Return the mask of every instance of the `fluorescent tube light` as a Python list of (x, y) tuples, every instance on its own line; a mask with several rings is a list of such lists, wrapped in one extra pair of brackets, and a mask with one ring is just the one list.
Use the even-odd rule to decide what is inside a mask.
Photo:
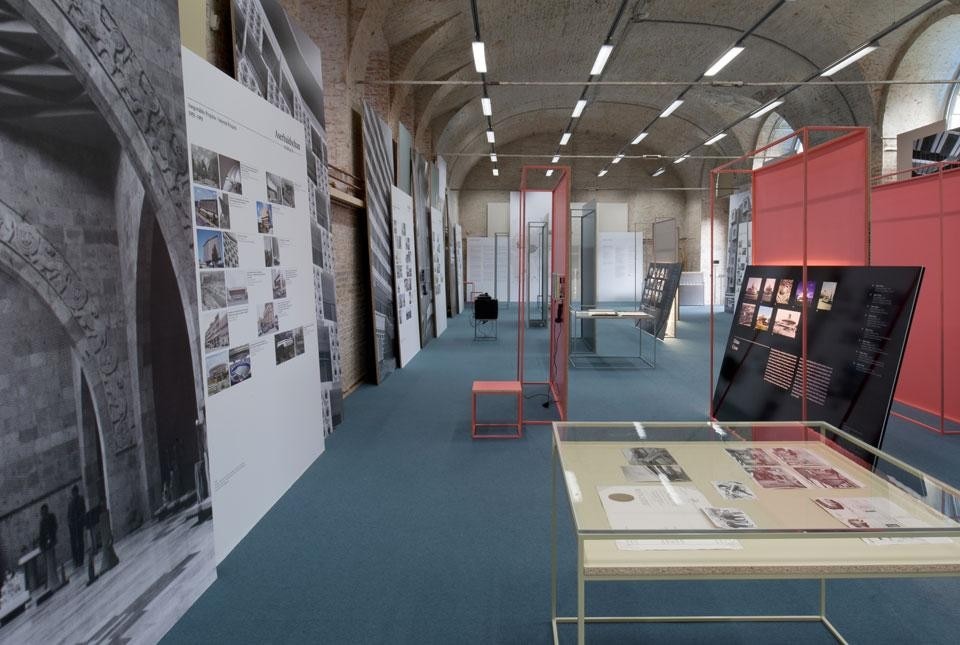
[(607, 170), (605, 168), (598, 173), (598, 177), (602, 177), (606, 175), (607, 174)]
[(618, 154), (612, 161), (613, 165), (618, 163), (624, 158), (624, 154)]
[(553, 169), (550, 169), (546, 171), (545, 175), (548, 177), (552, 176), (553, 172), (554, 172)]
[(707, 70), (703, 75), (709, 77), (715, 76), (718, 73), (728, 64), (741, 53), (743, 52), (745, 48), (741, 46), (735, 46), (730, 49)]
[(492, 116), (492, 106), (491, 101), (489, 97), (481, 97), (482, 112), (484, 116)]
[(499, 172), (498, 168), (493, 168), (492, 171), (493, 176), (497, 177), (498, 175), (499, 177)]
[(580, 117), (583, 111), (586, 106), (587, 101), (582, 99), (578, 100), (572, 113), (572, 118), (576, 118)]
[(664, 118), (669, 116), (678, 108), (683, 104), (683, 100), (679, 99), (676, 100), (662, 112), (659, 116), (659, 118)]
[(492, 144), (493, 143), (495, 143), (495, 139), (494, 130), (490, 129), (486, 131), (486, 137), (488, 142)]
[(635, 145), (638, 144), (649, 135), (648, 134), (647, 132), (642, 132), (636, 136), (631, 142), (631, 145)]
[(491, 153), (489, 156), (490, 160), (492, 163), (496, 163), (498, 159), (496, 153)]
[(552, 157), (551, 163), (558, 163), (560, 158), (559, 155)]
[(749, 118), (754, 119), (759, 117), (775, 109), (784, 103), (784, 100), (775, 100), (758, 109), (758, 110), (751, 114)]
[(608, 44), (603, 44), (599, 50), (595, 61), (590, 73), (593, 76), (601, 74), (606, 63), (612, 51), (613, 46)]
[(727, 133), (721, 132), (704, 142), (704, 145), (708, 146), (714, 144), (722, 139), (727, 136)]
[(678, 158), (673, 161), (674, 164), (678, 164), (686, 160), (691, 155), (687, 154), (684, 154)]
[(661, 167), (652, 173), (652, 177), (657, 177), (665, 173), (665, 167)]
[(563, 146), (567, 145), (571, 136), (571, 132), (564, 132), (562, 136), (560, 141), (560, 145)]
[(487, 69), (485, 57), (485, 50), (483, 42), (478, 41), (472, 43), (472, 48), (476, 72), (480, 73), (486, 73)]
[(856, 50), (844, 58), (838, 61), (821, 74), (821, 76), (830, 76), (843, 69), (874, 51), (880, 47), (874, 41)]

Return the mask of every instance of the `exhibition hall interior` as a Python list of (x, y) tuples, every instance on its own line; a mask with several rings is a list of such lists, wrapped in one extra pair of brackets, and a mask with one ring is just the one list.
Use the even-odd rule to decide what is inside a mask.
[(960, 216), (960, 0), (13, 0), (0, 0), (0, 644), (69, 643), (956, 643), (960, 622), (960, 370)]

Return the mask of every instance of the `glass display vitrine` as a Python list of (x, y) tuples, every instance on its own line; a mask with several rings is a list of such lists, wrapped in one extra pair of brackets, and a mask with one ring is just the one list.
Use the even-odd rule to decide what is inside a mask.
[[(828, 578), (960, 576), (960, 491), (828, 424), (810, 422), (706, 423), (590, 423), (556, 422), (553, 435), (552, 618), (554, 641), (558, 643), (558, 625), (576, 623), (579, 643), (584, 643), (587, 622), (797, 621), (821, 622), (840, 643), (845, 641), (827, 615), (827, 582)], [(735, 579), (818, 579), (820, 583), (819, 612), (808, 615), (772, 616), (633, 616), (597, 618), (585, 616), (585, 583), (593, 581)], [(577, 616), (557, 616), (557, 476), (561, 476), (570, 506), (577, 547)]]

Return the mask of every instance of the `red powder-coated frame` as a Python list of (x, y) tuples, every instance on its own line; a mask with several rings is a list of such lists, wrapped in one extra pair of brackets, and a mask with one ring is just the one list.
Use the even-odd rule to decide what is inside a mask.
[[(716, 295), (715, 226), (716, 193), (722, 174), (747, 174), (751, 180), (752, 220), (752, 264), (784, 265), (797, 264), (802, 266), (801, 282), (806, 286), (808, 266), (835, 265), (865, 266), (869, 260), (869, 215), (870, 209), (869, 166), (870, 162), (869, 129), (864, 127), (810, 126), (798, 130), (710, 171), (710, 309), (709, 416), (715, 418), (713, 399), (715, 384), (715, 299)], [(758, 204), (757, 182), (773, 181), (781, 174), (787, 175), (795, 166), (798, 171), (797, 187), (781, 180), (780, 190), (769, 192), (775, 197), (791, 189), (799, 193), (799, 201), (766, 207), (763, 200)], [(757, 169), (741, 167), (763, 152), (798, 137), (803, 145), (803, 151)], [(804, 298), (802, 319), (801, 374), (801, 420), (807, 420), (807, 339), (808, 301)], [(825, 214), (833, 232), (840, 235), (815, 237), (810, 245), (810, 214), (812, 210), (816, 226)], [(816, 186), (815, 202), (812, 207), (808, 198), (811, 186), (811, 159), (815, 169), (825, 166), (823, 178), (814, 173), (814, 181), (823, 181), (828, 189), (833, 188), (834, 192), (825, 194)], [(810, 148), (810, 133), (836, 134), (837, 138)], [(794, 236), (781, 234), (785, 227), (794, 227)], [(842, 179), (846, 179), (850, 186), (832, 186)], [(799, 237), (798, 249), (790, 241)], [(843, 231), (836, 231), (838, 223), (842, 223)], [(851, 234), (857, 238), (862, 232), (862, 239), (849, 239)], [(857, 152), (862, 148), (863, 155), (850, 155)]]
[[(544, 165), (528, 165), (521, 169), (519, 239), (520, 249), (518, 267), (518, 334), (517, 379), (524, 385), (548, 385), (561, 421), (567, 419), (568, 384), (569, 318), (566, 308), (569, 301), (570, 288), (567, 271), (570, 248), (570, 168), (566, 166)], [(524, 347), (526, 300), (526, 253), (522, 251), (526, 246), (526, 196), (527, 192), (548, 192), (552, 194), (551, 224), (551, 273), (561, 277), (562, 285), (560, 293), (554, 293), (553, 280), (551, 274), (549, 367), (548, 381), (524, 381)], [(534, 189), (527, 187), (531, 172), (544, 172), (551, 169), (557, 177), (552, 189)], [(523, 420), (525, 424), (540, 425), (550, 425), (554, 421), (536, 420)], [(559, 307), (562, 311), (559, 323), (556, 314)]]
[(908, 413), (892, 412), (896, 416), (925, 429), (945, 435), (960, 434), (960, 430), (947, 426), (960, 424), (960, 344), (956, 337), (960, 331), (960, 294), (946, 289), (949, 276), (960, 276), (960, 259), (946, 256), (946, 238), (960, 240), (960, 173), (955, 163), (942, 162), (927, 166), (927, 173), (914, 177), (911, 170), (880, 175), (874, 178), (872, 193), (874, 205), (871, 221), (871, 263), (887, 265), (925, 265), (925, 275), (915, 315), (915, 332), (910, 336), (904, 358), (904, 366), (895, 396), (896, 401), (938, 418), (938, 425), (934, 426)]
[[(520, 439), (523, 435), (523, 403), (522, 384), (518, 381), (474, 381), (472, 387), (472, 396), (471, 435), (473, 439)], [(493, 395), (514, 395), (517, 399), (517, 419), (515, 423), (499, 422), (491, 422), (477, 423), (477, 396), (482, 394)], [(516, 434), (480, 434), (476, 431), (478, 427), (517, 427)]]

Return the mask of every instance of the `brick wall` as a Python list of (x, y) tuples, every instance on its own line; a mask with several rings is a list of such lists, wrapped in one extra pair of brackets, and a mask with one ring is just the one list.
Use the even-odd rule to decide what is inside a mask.
[(333, 202), (332, 209), (334, 252), (336, 259), (336, 279), (338, 320), (340, 337), (342, 380), (345, 394), (350, 392), (366, 379), (373, 362), (372, 326), (366, 226), (364, 211)]

